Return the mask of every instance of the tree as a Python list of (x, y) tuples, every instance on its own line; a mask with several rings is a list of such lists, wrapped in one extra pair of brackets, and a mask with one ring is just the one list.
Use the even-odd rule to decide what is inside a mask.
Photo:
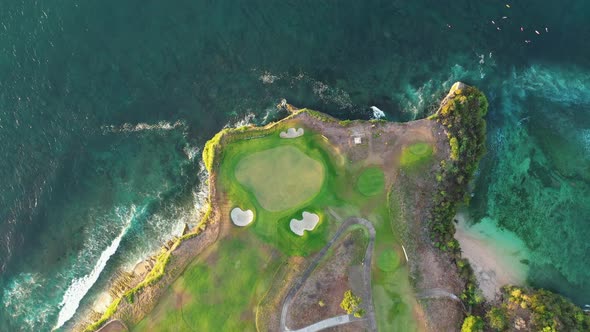
[(344, 293), (344, 296), (340, 306), (348, 314), (353, 314), (357, 317), (362, 317), (364, 314), (364, 310), (360, 306), (361, 302), (362, 302), (361, 298), (353, 294), (351, 290), (349, 290)]
[(486, 314), (489, 324), (492, 328), (498, 331), (504, 331), (508, 326), (508, 318), (505, 311), (502, 308), (494, 307)]
[(461, 328), (461, 332), (482, 332), (484, 327), (484, 323), (481, 317), (477, 316), (469, 315), (471, 316), (466, 317)]

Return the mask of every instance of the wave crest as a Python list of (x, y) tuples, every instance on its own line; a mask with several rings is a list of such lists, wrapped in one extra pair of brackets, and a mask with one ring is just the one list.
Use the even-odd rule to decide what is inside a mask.
[(162, 121), (155, 124), (142, 123), (132, 124), (126, 123), (120, 126), (111, 125), (101, 126), (103, 133), (128, 133), (146, 131), (167, 131), (174, 130), (178, 128), (185, 130), (187, 126), (185, 122), (179, 120), (173, 123)]

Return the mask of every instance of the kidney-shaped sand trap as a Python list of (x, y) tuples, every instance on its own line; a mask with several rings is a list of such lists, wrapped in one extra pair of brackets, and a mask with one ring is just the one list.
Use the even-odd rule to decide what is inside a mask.
[(280, 137), (283, 138), (294, 138), (302, 136), (304, 133), (304, 129), (302, 128), (296, 128), (298, 129), (292, 128), (288, 128), (287, 131), (280, 132)]
[(241, 159), (235, 167), (235, 174), (237, 181), (253, 193), (261, 206), (268, 211), (281, 211), (301, 205), (314, 197), (319, 193), (323, 183), (325, 170), (323, 164), (307, 155), (296, 146), (285, 145), (251, 154)]
[(290, 228), (296, 235), (303, 236), (305, 230), (311, 231), (316, 227), (319, 221), (319, 217), (317, 214), (306, 212), (302, 212), (302, 220), (291, 219), (290, 224)]
[(237, 226), (243, 227), (249, 225), (254, 219), (254, 215), (252, 210), (247, 210), (245, 211), (238, 207), (235, 208), (231, 210), (230, 216), (233, 223)]

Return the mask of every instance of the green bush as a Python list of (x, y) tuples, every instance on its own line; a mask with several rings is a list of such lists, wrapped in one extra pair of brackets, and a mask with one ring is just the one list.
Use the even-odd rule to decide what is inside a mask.
[(584, 314), (584, 312), (564, 297), (543, 289), (535, 290), (527, 288), (522, 288), (514, 286), (507, 286), (503, 288), (503, 302), (500, 307), (493, 308), (490, 312), (495, 309), (495, 311), (504, 310), (509, 317), (523, 310), (529, 311), (530, 322), (526, 325), (532, 330), (539, 331), (590, 331), (590, 316)]
[(436, 176), (438, 190), (433, 200), (433, 206), (429, 223), (433, 243), (438, 243), (437, 247), (444, 251), (450, 252), (456, 263), (460, 275), (465, 282), (465, 288), (460, 297), (468, 307), (483, 303), (483, 298), (479, 291), (473, 271), (467, 262), (461, 258), (461, 252), (458, 244), (454, 238), (455, 229), (453, 219), (457, 211), (457, 205), (463, 202), (468, 202), (469, 196), (466, 189), (485, 150), (485, 138), (486, 126), (483, 117), (487, 112), (488, 103), (486, 97), (479, 91), (472, 87), (467, 87), (461, 90), (455, 90), (455, 95), (446, 102), (436, 114), (429, 118), (442, 124), (445, 128), (449, 140), (450, 154), (448, 159), (440, 162), (440, 171)]
[(461, 328), (461, 332), (482, 332), (484, 327), (484, 322), (481, 317), (477, 316), (469, 315), (471, 316), (466, 317), (463, 323)]
[(486, 317), (491, 328), (495, 329), (497, 331), (505, 331), (508, 327), (509, 321), (507, 315), (506, 310), (502, 308), (495, 307), (487, 312)]
[(458, 141), (456, 137), (452, 137), (449, 141), (450, 146), (451, 150), (450, 158), (455, 161), (457, 161), (459, 157), (459, 148)]
[(349, 290), (344, 293), (344, 296), (340, 306), (347, 314), (353, 314), (357, 317), (362, 317), (364, 310), (360, 306), (361, 302), (361, 298), (353, 294), (351, 290)]

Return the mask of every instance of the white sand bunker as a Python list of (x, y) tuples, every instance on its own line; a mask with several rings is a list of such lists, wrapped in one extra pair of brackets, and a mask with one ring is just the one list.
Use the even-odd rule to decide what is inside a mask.
[(233, 223), (237, 226), (243, 227), (249, 225), (254, 219), (254, 214), (252, 210), (247, 210), (245, 211), (237, 207), (231, 210), (230, 216)]
[(319, 221), (319, 217), (317, 214), (306, 212), (302, 212), (302, 220), (291, 219), (290, 224), (290, 228), (296, 235), (303, 236), (305, 230), (311, 231), (316, 227)]
[(283, 138), (294, 138), (302, 136), (304, 133), (304, 129), (302, 128), (296, 128), (298, 129), (292, 128), (288, 128), (287, 131), (280, 132), (280, 137)]

